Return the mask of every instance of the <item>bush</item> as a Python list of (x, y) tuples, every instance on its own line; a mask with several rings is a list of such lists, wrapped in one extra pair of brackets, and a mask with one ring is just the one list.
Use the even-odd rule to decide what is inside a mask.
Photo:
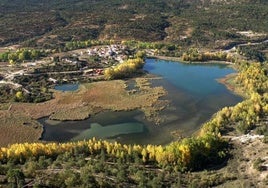
[(248, 131), (249, 131), (251, 126), (247, 124), (247, 123), (243, 121), (239, 121), (237, 124), (236, 128), (237, 132), (244, 134), (248, 133)]
[(257, 158), (254, 162), (253, 164), (253, 168), (259, 171), (262, 171), (263, 169), (262, 163), (264, 162), (261, 158)]
[(268, 144), (268, 136), (266, 136), (268, 135), (264, 136), (263, 140), (263, 144), (264, 143)]
[(263, 125), (256, 128), (256, 133), (260, 135), (268, 135), (268, 125)]

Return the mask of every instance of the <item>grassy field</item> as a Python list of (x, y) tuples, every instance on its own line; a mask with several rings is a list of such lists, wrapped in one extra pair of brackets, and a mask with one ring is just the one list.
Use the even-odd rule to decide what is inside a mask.
[(41, 125), (36, 121), (31, 118), (19, 113), (11, 113), (8, 111), (2, 111), (4, 110), (0, 111), (0, 147), (5, 146), (9, 144), (19, 143), (26, 142), (32, 142), (36, 141), (40, 138), (43, 131), (43, 129)]

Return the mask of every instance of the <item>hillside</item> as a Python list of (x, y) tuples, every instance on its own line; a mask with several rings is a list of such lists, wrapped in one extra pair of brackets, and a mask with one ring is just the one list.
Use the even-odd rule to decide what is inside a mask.
[[(228, 0), (224, 1), (212, 0), (198, 1), (200, 0), (170, 0), (166, 1), (160, 0), (135, 1), (121, 0), (115, 0), (111, 1), (107, 0), (96, 1), (74, 0), (57, 1), (47, 0), (14, 1), (0, 0), (0, 25), (5, 28), (0, 31), (0, 45), (7, 45), (25, 41), (24, 45), (29, 46), (37, 45), (46, 47), (50, 47), (52, 42), (59, 45), (63, 42), (74, 40), (103, 39), (123, 40), (132, 39), (144, 41), (161, 41), (173, 43), (177, 43), (183, 46), (191, 46), (189, 45), (212, 47), (224, 47), (234, 42), (242, 42), (249, 39), (254, 40), (267, 37), (268, 27), (268, 2), (264, 0), (256, 1), (248, 0), (238, 1)], [(258, 33), (257, 37), (248, 37), (238, 32), (249, 30)]]
[[(0, 181), (0, 187), (150, 187), (155, 188), (176, 187), (253, 187), (262, 188), (268, 186), (268, 35), (268, 0), (62, 0), (0, 0)], [(182, 85), (176, 86), (179, 82), (202, 91), (213, 90), (207, 93), (188, 92)], [(164, 75), (150, 71), (156, 69), (177, 78), (174, 82), (169, 81)], [(231, 71), (223, 74), (214, 69), (206, 69), (214, 66), (221, 70), (227, 68)], [(204, 77), (195, 77), (199, 73), (214, 76), (208, 80)], [(211, 87), (204, 86), (196, 80), (201, 80)], [(162, 66), (162, 60), (171, 60), (165, 63), (166, 69)], [(190, 83), (190, 77), (196, 78)], [(180, 63), (181, 67), (172, 66)], [(198, 71), (191, 71), (190, 66)], [(156, 63), (159, 67), (151, 66)], [(179, 77), (185, 73), (186, 77)], [(95, 135), (93, 131), (100, 133)]]

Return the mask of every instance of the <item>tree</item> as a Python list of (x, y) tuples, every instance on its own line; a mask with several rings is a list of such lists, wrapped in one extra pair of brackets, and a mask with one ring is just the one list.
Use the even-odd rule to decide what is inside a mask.
[(135, 175), (135, 178), (138, 184), (138, 187), (143, 188), (141, 187), (146, 187), (147, 183), (146, 176), (145, 172), (141, 170), (138, 170)]
[(113, 68), (107, 68), (106, 70), (105, 68), (104, 75), (107, 80), (113, 79), (114, 77), (115, 72)]
[(16, 64), (16, 61), (15, 61), (11, 59), (10, 61), (9, 59), (9, 64), (13, 66)]
[(37, 50), (32, 50), (31, 53), (31, 57), (32, 59), (36, 59), (41, 56), (41, 52)]
[(22, 101), (24, 97), (23, 93), (21, 92), (23, 91), (17, 91), (16, 96), (15, 94), (16, 98), (17, 101)]
[(143, 59), (146, 55), (145, 51), (138, 51), (135, 56), (137, 57), (135, 58), (139, 58)]
[(148, 154), (146, 148), (143, 148), (141, 153), (143, 162), (146, 162), (147, 160), (147, 156)]
[(0, 61), (8, 61), (8, 52), (4, 53), (1, 53), (0, 56)]
[(80, 176), (82, 185), (84, 185), (84, 186), (89, 188), (93, 187), (91, 188), (95, 187), (99, 187), (97, 182), (93, 175), (92, 176), (92, 172), (91, 169), (87, 166), (86, 166), (81, 169), (81, 173)]
[(20, 169), (9, 169), (7, 173), (8, 182), (10, 183), (12, 187), (22, 187), (24, 185), (25, 181), (25, 177), (23, 173)]
[(22, 50), (22, 51), (18, 53), (18, 60), (21, 62), (25, 60), (27, 60), (31, 59), (31, 55), (29, 51), (25, 49)]
[(80, 183), (80, 179), (79, 174), (71, 170), (68, 170), (62, 174), (64, 179), (65, 179), (64, 182), (67, 187), (75, 187), (79, 185)]
[(18, 58), (16, 54), (14, 53), (9, 53), (8, 55), (8, 59), (9, 61), (13, 60), (15, 62)]

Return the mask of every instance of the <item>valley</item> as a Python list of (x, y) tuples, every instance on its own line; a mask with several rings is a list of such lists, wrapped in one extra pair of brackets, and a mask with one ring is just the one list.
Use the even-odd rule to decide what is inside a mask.
[(211, 0), (150, 0), (146, 1), (108, 0), (93, 1), (75, 0), (30, 0), (14, 1), (0, 0), (0, 100), (0, 187), (242, 187), (267, 187), (268, 183), (267, 151), (268, 119), (268, 37), (268, 5), (266, 0), (217, 1)]

